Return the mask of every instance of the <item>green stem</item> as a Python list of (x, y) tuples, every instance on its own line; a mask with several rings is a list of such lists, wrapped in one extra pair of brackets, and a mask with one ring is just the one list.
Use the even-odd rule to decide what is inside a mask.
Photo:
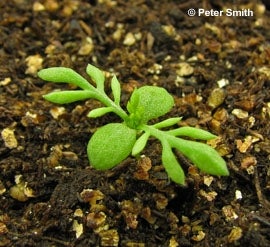
[(105, 105), (106, 106), (111, 107), (115, 110), (112, 111), (124, 120), (124, 121), (128, 119), (128, 116), (126, 112), (119, 106), (113, 101), (103, 92), (102, 92), (95, 88), (91, 89), (95, 92), (95, 98)]
[(165, 140), (171, 139), (172, 138), (176, 138), (170, 134), (166, 133), (166, 131), (163, 131), (155, 128), (155, 127), (143, 124), (144, 125), (141, 125), (139, 129), (144, 130), (146, 132), (151, 133), (149, 134), (153, 136), (162, 142)]
[(175, 182), (179, 184), (184, 185), (185, 183), (185, 175), (183, 170), (181, 166), (178, 162), (172, 150), (171, 141), (176, 138), (170, 134), (155, 128), (154, 126), (143, 125), (142, 124), (141, 129), (160, 140), (162, 145), (162, 162), (166, 172), (167, 172), (169, 178), (170, 178)]

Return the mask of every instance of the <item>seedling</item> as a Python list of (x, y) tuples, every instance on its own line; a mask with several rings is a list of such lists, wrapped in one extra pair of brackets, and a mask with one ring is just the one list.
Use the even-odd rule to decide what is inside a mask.
[[(105, 76), (103, 72), (94, 66), (89, 64), (85, 70), (95, 84), (96, 88), (84, 78), (73, 70), (69, 68), (61, 67), (54, 67), (41, 70), (38, 75), (41, 79), (57, 83), (72, 83), (81, 89), (79, 90), (57, 91), (44, 95), (45, 99), (53, 103), (64, 104), (87, 99), (95, 99), (101, 102), (105, 106), (90, 111), (88, 117), (94, 118), (102, 116), (107, 113), (112, 112), (119, 116), (123, 121), (120, 123), (110, 123), (101, 127), (94, 133), (89, 141), (87, 148), (87, 152), (90, 163), (94, 168), (101, 170), (106, 170), (114, 167), (130, 155), (136, 156), (141, 153), (150, 137), (154, 137), (160, 141), (162, 146), (162, 162), (169, 178), (175, 182), (182, 185), (185, 184), (185, 175), (172, 149), (177, 149), (186, 157), (194, 163), (201, 171), (214, 175), (227, 176), (229, 173), (225, 162), (216, 150), (204, 143), (195, 140), (209, 140), (217, 137), (216, 136), (204, 130), (191, 127), (183, 127), (172, 129), (181, 119), (180, 117), (171, 118), (151, 125), (148, 124), (149, 120), (155, 119), (169, 112), (172, 108), (174, 104), (174, 98), (163, 88), (155, 86), (143, 86), (134, 90), (127, 105), (127, 112), (120, 106), (121, 92), (120, 84), (116, 76), (112, 76), (111, 83), (112, 99), (107, 95), (104, 89)], [(189, 140), (182, 138), (187, 136)], [(170, 130), (161, 130), (165, 128)]]

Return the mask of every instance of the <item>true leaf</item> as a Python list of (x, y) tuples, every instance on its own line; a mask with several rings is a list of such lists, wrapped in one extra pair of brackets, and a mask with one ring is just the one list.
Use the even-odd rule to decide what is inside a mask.
[(90, 64), (88, 64), (86, 70), (87, 74), (89, 75), (92, 80), (92, 81), (96, 83), (97, 87), (100, 91), (104, 91), (104, 87), (105, 77), (103, 71), (102, 71), (96, 67)]
[(45, 99), (51, 102), (60, 104), (64, 104), (71, 103), (76, 101), (83, 100), (90, 98), (95, 98), (95, 94), (96, 95), (93, 91), (85, 90), (70, 90), (68, 91), (58, 91), (52, 92), (43, 96)]
[(169, 144), (167, 141), (163, 141), (162, 144), (162, 162), (165, 169), (167, 173), (169, 178), (176, 183), (183, 185), (185, 184), (185, 177), (184, 172), (180, 165), (176, 159), (174, 154), (173, 153)]
[(114, 75), (112, 78), (111, 83), (111, 87), (114, 98), (114, 101), (118, 106), (120, 102), (121, 90), (120, 84), (116, 76)]
[[(130, 99), (127, 104), (127, 108), (128, 112), (132, 114), (133, 113), (135, 112), (138, 106), (139, 102), (139, 94), (138, 94), (135, 92), (139, 89), (135, 88)], [(131, 99), (132, 97), (132, 101)]]
[(70, 83), (75, 85), (85, 90), (93, 90), (93, 86), (84, 78), (79, 74), (73, 70), (69, 68), (61, 67), (50, 67), (52, 68), (43, 69), (38, 72), (38, 76), (42, 79), (46, 81), (49, 81), (57, 83)]
[(204, 140), (210, 140), (215, 138), (218, 137), (209, 132), (204, 130), (192, 127), (184, 126), (186, 127), (182, 127), (172, 130), (171, 130), (167, 132), (175, 136), (183, 136), (190, 137), (195, 139)]
[(101, 117), (102, 116), (108, 113), (113, 111), (114, 109), (111, 107), (101, 107), (96, 109), (95, 109), (89, 112), (87, 116), (93, 118)]
[(183, 118), (179, 117), (174, 117), (176, 118), (170, 118), (155, 124), (153, 126), (158, 129), (163, 128), (165, 128), (176, 124)]
[(175, 148), (179, 150), (182, 154), (192, 161), (200, 170), (209, 174), (216, 175), (225, 176), (229, 175), (228, 169), (227, 168), (226, 163), (216, 150), (209, 146), (203, 143), (187, 140), (185, 140), (180, 138), (172, 137), (174, 138), (170, 138), (170, 145)]
[(132, 114), (137, 115), (138, 111), (140, 116), (142, 123), (146, 123), (148, 120), (156, 118), (165, 114), (172, 108), (174, 104), (174, 100), (172, 96), (163, 88), (158, 87), (154, 86), (143, 86), (133, 92), (129, 101), (127, 110)]
[(136, 140), (136, 131), (132, 129), (121, 123), (110, 123), (98, 129), (93, 135), (90, 140), (88, 144), (87, 151), (90, 163), (93, 167), (100, 170), (104, 170), (109, 169), (115, 166), (125, 159), (130, 154)]
[(148, 139), (150, 135), (150, 133), (146, 132), (140, 136), (136, 141), (133, 147), (132, 151), (132, 155), (134, 156), (140, 153), (145, 147), (147, 143)]

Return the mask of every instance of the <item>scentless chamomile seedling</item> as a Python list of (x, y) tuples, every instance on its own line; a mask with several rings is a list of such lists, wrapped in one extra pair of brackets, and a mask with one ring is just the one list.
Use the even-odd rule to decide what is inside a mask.
[[(87, 152), (90, 163), (95, 169), (104, 170), (110, 169), (117, 165), (131, 154), (135, 156), (141, 153), (145, 147), (149, 138), (153, 137), (159, 140), (162, 146), (162, 162), (169, 178), (178, 184), (185, 185), (185, 174), (173, 152), (173, 148), (179, 151), (190, 160), (202, 171), (209, 174), (221, 176), (227, 176), (229, 173), (225, 162), (216, 150), (204, 143), (198, 141), (204, 141), (216, 138), (216, 136), (204, 130), (192, 127), (183, 127), (167, 130), (162, 129), (172, 127), (178, 123), (181, 119), (180, 117), (170, 118), (152, 125), (148, 124), (149, 120), (155, 119), (168, 113), (172, 108), (174, 104), (174, 98), (163, 88), (155, 86), (143, 86), (134, 90), (127, 105), (127, 112), (120, 105), (121, 91), (120, 84), (115, 75), (111, 80), (112, 99), (107, 95), (104, 89), (105, 78), (104, 73), (93, 65), (89, 64), (86, 70), (95, 86), (89, 83), (86, 79), (70, 68), (60, 67), (55, 67), (44, 69), (38, 72), (38, 76), (43, 80), (58, 83), (70, 83), (77, 86), (80, 90), (56, 91), (43, 95), (45, 99), (53, 103), (64, 104), (70, 103), (81, 100), (91, 99), (95, 99), (101, 102), (105, 106), (90, 111), (88, 117), (94, 118), (102, 116), (107, 113), (112, 112), (119, 116), (123, 121), (120, 123), (109, 123), (99, 128), (92, 136), (89, 141), (87, 148)], [(188, 136), (188, 140), (183, 138)]]

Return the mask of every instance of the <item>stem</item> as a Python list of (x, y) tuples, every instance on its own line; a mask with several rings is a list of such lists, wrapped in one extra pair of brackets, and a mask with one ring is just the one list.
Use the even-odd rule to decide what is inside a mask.
[(161, 131), (160, 130), (155, 128), (154, 126), (143, 125), (142, 124), (141, 129), (160, 140), (160, 141), (162, 145), (162, 162), (166, 172), (167, 172), (169, 178), (170, 178), (175, 182), (179, 184), (184, 185), (185, 183), (185, 175), (183, 170), (181, 166), (178, 162), (172, 150), (171, 143), (176, 137), (173, 136), (167, 132)]
[[(179, 146), (179, 143), (181, 143), (180, 145), (184, 147), (188, 144), (186, 144), (187, 141), (179, 137), (177, 137), (171, 134), (172, 133), (174, 132), (169, 131), (164, 131), (157, 129), (153, 126), (146, 125), (142, 125), (141, 127), (140, 125), (140, 129), (145, 131), (146, 132), (150, 133), (150, 135), (151, 135), (158, 139), (162, 143), (167, 142), (173, 147)], [(177, 143), (177, 145), (174, 144)]]
[(149, 132), (150, 134), (151, 135), (158, 139), (162, 142), (169, 139), (173, 138), (175, 137), (165, 132), (155, 128), (155, 127), (147, 125), (143, 124), (145, 125), (141, 125), (139, 129), (146, 131), (144, 132)]
[(113, 112), (123, 119), (125, 121), (128, 117), (127, 113), (119, 106), (106, 95), (105, 92), (101, 92), (101, 91), (95, 88), (91, 89), (94, 91), (95, 91), (96, 96), (94, 97), (101, 102), (106, 106), (112, 107), (114, 109)]

